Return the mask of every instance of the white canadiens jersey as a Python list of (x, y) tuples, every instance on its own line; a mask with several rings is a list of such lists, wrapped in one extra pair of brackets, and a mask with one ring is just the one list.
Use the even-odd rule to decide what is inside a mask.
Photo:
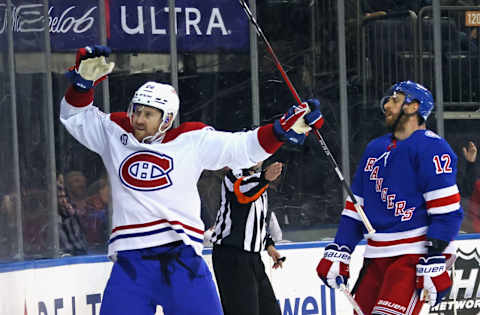
[(200, 199), (197, 189), (197, 182), (204, 169), (215, 170), (228, 166), (232, 168), (248, 168), (269, 157), (281, 144), (274, 137), (271, 126), (265, 126), (253, 131), (234, 133), (216, 131), (212, 128), (201, 123), (186, 123), (177, 128), (168, 131), (163, 141), (149, 144), (139, 142), (133, 135), (131, 125), (126, 113), (105, 114), (93, 105), (93, 93), (78, 93), (70, 87), (61, 103), (60, 119), (72, 136), (85, 146), (100, 155), (108, 172), (112, 191), (113, 207), (112, 232), (109, 240), (108, 255), (111, 256), (118, 251), (153, 247), (179, 240), (194, 247), (197, 253), (202, 255), (204, 226), (200, 218)]

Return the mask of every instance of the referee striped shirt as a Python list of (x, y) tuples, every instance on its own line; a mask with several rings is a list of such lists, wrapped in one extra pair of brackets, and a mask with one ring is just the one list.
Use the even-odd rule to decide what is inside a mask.
[(231, 170), (225, 176), (222, 187), (222, 196), (221, 205), (217, 215), (211, 242), (216, 245), (223, 245), (232, 246), (250, 252), (260, 252), (270, 245), (275, 245), (267, 230), (268, 202), (267, 193), (268, 181), (259, 173), (244, 177), (236, 177)]

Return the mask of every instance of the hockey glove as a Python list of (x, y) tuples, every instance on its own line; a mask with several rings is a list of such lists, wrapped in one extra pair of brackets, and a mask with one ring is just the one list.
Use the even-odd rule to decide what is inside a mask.
[(324, 119), (322, 114), (320, 111), (320, 103), (318, 99), (308, 99), (307, 102), (310, 108), (311, 112), (307, 113), (304, 118), (306, 124), (313, 128), (318, 130), (322, 127), (324, 123)]
[(318, 265), (316, 270), (318, 275), (325, 284), (331, 288), (338, 289), (342, 283), (346, 285), (349, 277), (349, 268), (350, 256), (351, 252), (350, 248), (344, 245), (343, 246), (333, 243), (328, 245), (325, 249), (324, 256), (320, 261)]
[(420, 300), (426, 300), (432, 306), (438, 304), (444, 296), (448, 294), (452, 285), (452, 281), (447, 271), (445, 256), (442, 255), (421, 257), (416, 267), (416, 283), (417, 291), (420, 297)]
[(112, 62), (106, 64), (105, 57), (109, 56), (112, 50), (106, 46), (96, 45), (94, 46), (87, 46), (77, 50), (76, 63), (75, 65), (68, 69), (66, 75), (76, 89), (82, 91), (87, 91), (95, 86), (106, 78), (108, 74), (112, 72), (115, 64)]
[(294, 105), (279, 119), (275, 120), (273, 129), (275, 134), (280, 141), (287, 141), (294, 144), (303, 144), (306, 137), (305, 133), (312, 129), (305, 122), (303, 118), (310, 110), (306, 102), (299, 105)]

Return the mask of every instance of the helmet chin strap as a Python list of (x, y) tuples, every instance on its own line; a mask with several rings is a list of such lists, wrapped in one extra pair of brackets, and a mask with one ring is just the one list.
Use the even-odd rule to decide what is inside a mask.
[(165, 135), (165, 132), (160, 132), (160, 130), (153, 135), (154, 136), (149, 136), (145, 137), (142, 141), (144, 143), (152, 143), (158, 141), (162, 141)]
[[(142, 142), (147, 143), (151, 143), (159, 141), (161, 142), (163, 139), (166, 133), (170, 128), (169, 124), (171, 123), (170, 117), (167, 117), (166, 119), (161, 122), (158, 128), (158, 131), (152, 136), (145, 137), (142, 141)], [(165, 127), (164, 131), (162, 129)]]
[(395, 138), (395, 133), (396, 129), (401, 117), (402, 117), (404, 113), (403, 108), (402, 110), (397, 118), (391, 127), (389, 128), (392, 134), (392, 137)]
[(403, 107), (404, 109), (404, 105), (408, 103), (403, 102), (405, 103), (402, 104), (402, 109), (399, 115), (392, 126), (392, 127), (389, 128), (392, 133), (393, 138), (395, 138), (395, 136), (394, 134), (397, 128), (398, 124), (399, 123), (401, 118), (403, 115), (407, 116), (407, 117), (416, 115), (418, 113), (416, 112), (409, 114), (405, 113)]

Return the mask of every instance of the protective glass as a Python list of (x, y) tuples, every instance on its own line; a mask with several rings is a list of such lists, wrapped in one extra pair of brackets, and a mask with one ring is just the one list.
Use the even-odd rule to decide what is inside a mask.
[(385, 105), (390, 99), (393, 95), (394, 93), (393, 86), (384, 92), (386, 93), (382, 94), (384, 95), (380, 100), (379, 104), (381, 111), (384, 115), (385, 112), (385, 108), (384, 107)]

